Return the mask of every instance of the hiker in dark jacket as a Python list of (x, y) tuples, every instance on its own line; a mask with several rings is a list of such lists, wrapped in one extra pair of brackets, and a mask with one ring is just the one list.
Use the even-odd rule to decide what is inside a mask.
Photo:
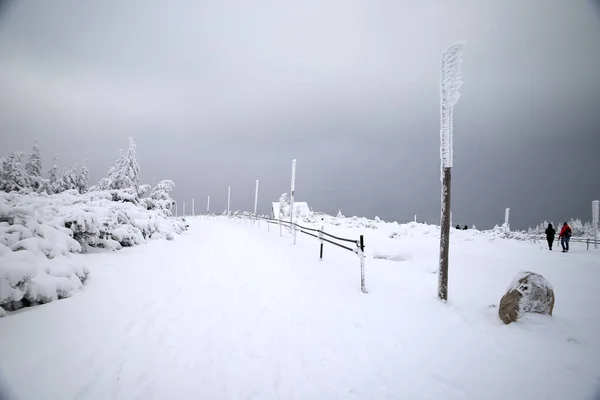
[(561, 239), (561, 243), (563, 250), (563, 252), (568, 252), (569, 250), (569, 243), (572, 232), (572, 231), (570, 227), (567, 223), (568, 222), (564, 222), (563, 226), (560, 232), (559, 237)]
[(546, 230), (545, 229), (546, 237), (548, 242), (549, 250), (552, 251), (552, 248), (555, 237), (556, 232), (552, 225), (553, 224), (548, 224), (548, 226)]

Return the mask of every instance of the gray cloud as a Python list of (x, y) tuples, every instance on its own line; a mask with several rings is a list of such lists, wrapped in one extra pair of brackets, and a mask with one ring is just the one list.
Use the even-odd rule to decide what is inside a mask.
[(268, 212), (268, 202), (288, 190), (291, 158), (298, 158), (298, 196), (319, 210), (407, 221), (415, 214), (433, 223), (439, 219), (439, 54), (450, 42), (468, 40), (463, 71), (465, 83), (455, 111), (455, 157), (453, 210), (455, 222), (488, 226), (502, 221), (504, 207), (511, 207), (514, 225), (522, 228), (545, 219), (589, 218), (590, 201), (600, 197), (600, 186), (590, 178), (599, 176), (600, 118), (596, 105), (600, 103), (600, 18), (591, 1), (480, 2), (319, 1), (287, 2), (190, 1), (88, 2), (61, 0), (52, 2), (14, 2), (3, 10), (0, 38), (0, 148), (27, 150), (37, 138), (48, 166), (53, 152), (59, 152), (61, 165), (71, 165), (89, 157), (93, 180), (101, 178), (126, 144), (128, 135), (137, 139), (143, 179), (151, 184), (165, 178), (175, 179), (177, 199), (204, 203), (208, 194), (215, 209), (225, 209), (228, 184), (233, 186), (232, 207), (252, 210), (254, 179), (261, 179), (261, 212)]

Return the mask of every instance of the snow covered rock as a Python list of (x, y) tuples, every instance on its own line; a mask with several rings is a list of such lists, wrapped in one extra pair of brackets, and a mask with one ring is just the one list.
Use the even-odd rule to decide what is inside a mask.
[(555, 299), (552, 285), (541, 275), (531, 272), (520, 272), (513, 280), (500, 302), (499, 311), (499, 316), (506, 325), (517, 320), (524, 312), (533, 312), (552, 316)]

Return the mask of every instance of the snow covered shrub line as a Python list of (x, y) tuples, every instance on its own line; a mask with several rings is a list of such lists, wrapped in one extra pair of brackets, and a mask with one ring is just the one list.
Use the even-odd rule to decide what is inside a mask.
[[(80, 194), (74, 190), (54, 195), (25, 194), (0, 192), (0, 307), (9, 311), (25, 306), (44, 303), (69, 296), (81, 288), (89, 272), (84, 266), (72, 262), (68, 254), (84, 252), (92, 246), (114, 250), (143, 243), (148, 240), (161, 239), (171, 240), (187, 228), (183, 219), (170, 217), (169, 212), (161, 208), (149, 209), (145, 201), (130, 201), (127, 191), (109, 191)], [(116, 197), (122, 201), (112, 201)]]
[(0, 316), (24, 306), (45, 303), (70, 296), (81, 288), (89, 273), (86, 267), (74, 262), (71, 253), (84, 253), (92, 247), (115, 250), (144, 243), (148, 240), (161, 239), (171, 240), (188, 228), (183, 219), (173, 217), (170, 210), (173, 203), (170, 194), (174, 186), (173, 181), (167, 180), (161, 182), (151, 191), (150, 185), (139, 185), (139, 164), (137, 159), (135, 142), (131, 139), (129, 148), (95, 187), (87, 189), (88, 173), (87, 167), (82, 167), (79, 176), (67, 168), (60, 179), (55, 161), (46, 180), (41, 176), (42, 166), (38, 147), (34, 145), (26, 164), (22, 165), (20, 153), (13, 153), (0, 161)]

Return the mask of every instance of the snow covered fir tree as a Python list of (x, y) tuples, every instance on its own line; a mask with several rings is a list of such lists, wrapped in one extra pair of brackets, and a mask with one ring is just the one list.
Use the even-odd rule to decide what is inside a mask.
[(185, 221), (172, 215), (171, 209), (174, 202), (170, 195), (175, 185), (172, 180), (161, 181), (152, 190), (149, 184), (140, 185), (140, 168), (134, 140), (130, 138), (129, 147), (109, 170), (106, 177), (96, 185), (88, 187), (90, 175), (86, 160), (79, 166), (59, 168), (56, 154), (45, 178), (39, 145), (34, 144), (26, 159), (22, 153), (12, 152), (0, 160), (0, 314), (26, 306), (43, 303), (70, 296), (81, 288), (89, 272), (83, 263), (73, 261), (72, 253), (86, 253), (92, 248), (115, 250), (143, 243), (153, 239), (173, 239), (187, 228)]

